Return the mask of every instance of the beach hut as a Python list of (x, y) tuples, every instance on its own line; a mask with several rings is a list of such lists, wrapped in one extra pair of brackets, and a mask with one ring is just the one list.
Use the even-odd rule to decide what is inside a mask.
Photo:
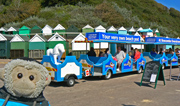
[(71, 25), (66, 31), (67, 33), (65, 38), (69, 40), (71, 40), (75, 38), (78, 33), (79, 35), (79, 29), (73, 25)]
[[(141, 45), (134, 44), (136, 45), (132, 44), (133, 49), (134, 48), (141, 49)], [(133, 35), (136, 36), (140, 36), (141, 40), (141, 42), (144, 42), (144, 40), (138, 32), (137, 32)], [(144, 49), (144, 45), (142, 45), (142, 49)]]
[(94, 32), (94, 28), (92, 27), (88, 24), (82, 28), (82, 33), (85, 34), (89, 32)]
[(156, 28), (155, 33), (159, 38), (160, 34), (160, 33), (158, 29), (157, 30)]
[(36, 25), (37, 26), (35, 26), (32, 28), (31, 29), (30, 39), (36, 34), (42, 35), (42, 28)]
[(153, 37), (153, 30), (149, 29), (144, 29), (138, 32), (142, 33), (143, 36), (149, 37)]
[(71, 43), (72, 43), (72, 55), (75, 55), (77, 59), (80, 57), (80, 54), (86, 54), (86, 49), (89, 50), (90, 50), (90, 44), (88, 43), (77, 43), (74, 41), (85, 41), (85, 36), (81, 33), (73, 39)]
[[(152, 31), (149, 27), (148, 29), (144, 29), (138, 32), (142, 33), (143, 38), (148, 37), (153, 37), (153, 29)], [(145, 45), (145, 49), (147, 52), (151, 52), (153, 48), (157, 47), (156, 46), (152, 44), (148, 44), (150, 45)], [(170, 44), (170, 46), (171, 46), (171, 45)]]
[(141, 40), (141, 42), (144, 42), (144, 40), (141, 35), (137, 32), (133, 35), (136, 36), (140, 36)]
[(46, 38), (42, 36), (39, 36), (37, 33), (34, 37), (29, 40), (29, 56), (30, 58), (41, 59), (43, 58), (43, 55), (45, 55), (48, 48), (48, 43)]
[(113, 26), (112, 26), (107, 29), (107, 33), (112, 33), (117, 34), (117, 29)]
[(6, 35), (0, 34), (0, 58), (10, 58), (10, 40), (14, 37), (11, 35)]
[(65, 49), (66, 52), (62, 55), (62, 58), (65, 58), (66, 54), (67, 56), (69, 52), (69, 42), (56, 32), (50, 39), (48, 39), (49, 44), (49, 48), (53, 48), (58, 44), (60, 43), (64, 45)]
[(42, 30), (43, 35), (52, 35), (52, 31), (53, 29), (48, 25), (46, 25)]
[(61, 24), (59, 24), (53, 29), (53, 33), (57, 33), (56, 32), (61, 35), (65, 35), (66, 30), (65, 29)]
[(31, 29), (30, 28), (26, 26), (22, 26), (19, 30), (19, 35), (28, 36), (30, 39), (30, 35)]
[[(96, 49), (103, 48), (101, 49), (105, 48), (103, 49), (108, 48), (108, 43), (94, 43), (94, 48)], [(106, 32), (106, 29), (101, 25), (99, 25), (99, 26), (95, 28), (95, 32)], [(92, 47), (92, 46), (91, 45), (91, 47)]]
[[(72, 43), (72, 51), (81, 50), (86, 50), (86, 43), (77, 43), (74, 41), (85, 41), (85, 36), (81, 33), (73, 39), (71, 43)], [(87, 45), (87, 50), (90, 50), (90, 47), (88, 46), (90, 46), (88, 42)]]
[(136, 31), (133, 26), (128, 30), (128, 32), (130, 35), (134, 35), (136, 32)]
[(137, 33), (138, 32), (142, 30), (144, 29), (141, 27), (137, 29)]
[(100, 25), (95, 28), (95, 32), (106, 32), (106, 29), (101, 25)]
[(2, 34), (6, 34), (6, 29), (2, 27), (0, 29), (0, 33)]
[(18, 34), (18, 29), (16, 29), (12, 27), (11, 27), (7, 30), (7, 34), (12, 34), (13, 35)]
[(10, 57), (14, 59), (15, 58), (24, 57), (28, 57), (29, 42), (29, 38), (28, 37), (16, 34), (12, 39), (10, 42), (11, 42), (11, 44)]
[(122, 34), (127, 35), (127, 28), (126, 30), (123, 26), (118, 29), (118, 34)]
[(36, 27), (35, 25), (32, 29), (31, 27), (31, 35), (39, 34), (40, 36), (42, 29), (42, 28), (36, 25)]

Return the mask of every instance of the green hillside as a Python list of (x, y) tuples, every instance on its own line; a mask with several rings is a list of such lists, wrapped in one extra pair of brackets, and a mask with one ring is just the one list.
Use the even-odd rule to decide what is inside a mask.
[(9, 27), (11, 26), (16, 27), (20, 27), (24, 25), (31, 27), (38, 25), (43, 28), (47, 23), (54, 28), (58, 23), (62, 24), (66, 28), (71, 25), (74, 25), (80, 29), (84, 26), (88, 24), (95, 27), (101, 24), (105, 27), (112, 26), (112, 25), (118, 28), (122, 26), (126, 27), (130, 27), (134, 26), (136, 28), (140, 27), (147, 28), (155, 29), (156, 27), (160, 31), (163, 36), (175, 37), (180, 36), (180, 12), (172, 8), (168, 9), (167, 7), (160, 4), (153, 0), (95, 0), (97, 1), (91, 0), (2, 0), (0, 3), (0, 26)]

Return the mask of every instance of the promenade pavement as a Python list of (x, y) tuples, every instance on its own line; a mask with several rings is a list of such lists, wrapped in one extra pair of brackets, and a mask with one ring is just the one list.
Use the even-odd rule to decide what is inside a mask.
[[(46, 88), (44, 92), (44, 95), (49, 102), (50, 102), (51, 106), (180, 106), (180, 81), (176, 80), (180, 72), (178, 67), (174, 67), (172, 70), (172, 77), (173, 81), (169, 81), (169, 73), (170, 69), (168, 68), (164, 70), (164, 75), (166, 80), (166, 84), (165, 87), (162, 81), (158, 81), (156, 89), (153, 88), (155, 84), (151, 84), (144, 82), (142, 86), (141, 87), (139, 86), (142, 76), (142, 74), (136, 74), (135, 72), (122, 74), (113, 75), (111, 79), (109, 80), (103, 80), (102, 78), (98, 77), (91, 77), (79, 80), (76, 80), (76, 83), (74, 87), (66, 87), (65, 83), (60, 82), (62, 83), (53, 82), (47, 87)], [(1, 59), (0, 62), (0, 68), (4, 67), (5, 64), (11, 60)], [(4, 86), (2, 81), (0, 81), (0, 82), (0, 87)]]

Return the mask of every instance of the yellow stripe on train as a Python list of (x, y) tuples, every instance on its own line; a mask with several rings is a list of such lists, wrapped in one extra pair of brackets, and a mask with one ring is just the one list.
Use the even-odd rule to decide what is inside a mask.
[(49, 67), (47, 67), (45, 68), (49, 71), (53, 71), (57, 72), (57, 69)]
[(89, 67), (93, 68), (93, 65), (85, 64), (87, 63), (82, 63), (82, 66), (85, 67)]

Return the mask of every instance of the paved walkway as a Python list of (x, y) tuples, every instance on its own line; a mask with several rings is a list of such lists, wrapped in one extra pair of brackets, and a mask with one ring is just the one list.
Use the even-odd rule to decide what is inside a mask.
[[(139, 85), (141, 80), (142, 74), (130, 73), (114, 75), (113, 76), (110, 80), (102, 80), (101, 78), (97, 77), (90, 77), (85, 79), (77, 80), (77, 81), (74, 87), (66, 87), (64, 83), (61, 83), (53, 82), (45, 89), (44, 94), (47, 100), (50, 102), (51, 106), (180, 106), (180, 81), (176, 81), (177, 77), (179, 73), (179, 69), (177, 67), (172, 69), (172, 78), (176, 80), (172, 81), (169, 81), (169, 69), (165, 69), (164, 72), (165, 77), (166, 81), (166, 85), (164, 86), (162, 81), (158, 81), (156, 90), (153, 88), (154, 84), (145, 83), (140, 87)], [(0, 86), (4, 86), (1, 80), (0, 82)]]

